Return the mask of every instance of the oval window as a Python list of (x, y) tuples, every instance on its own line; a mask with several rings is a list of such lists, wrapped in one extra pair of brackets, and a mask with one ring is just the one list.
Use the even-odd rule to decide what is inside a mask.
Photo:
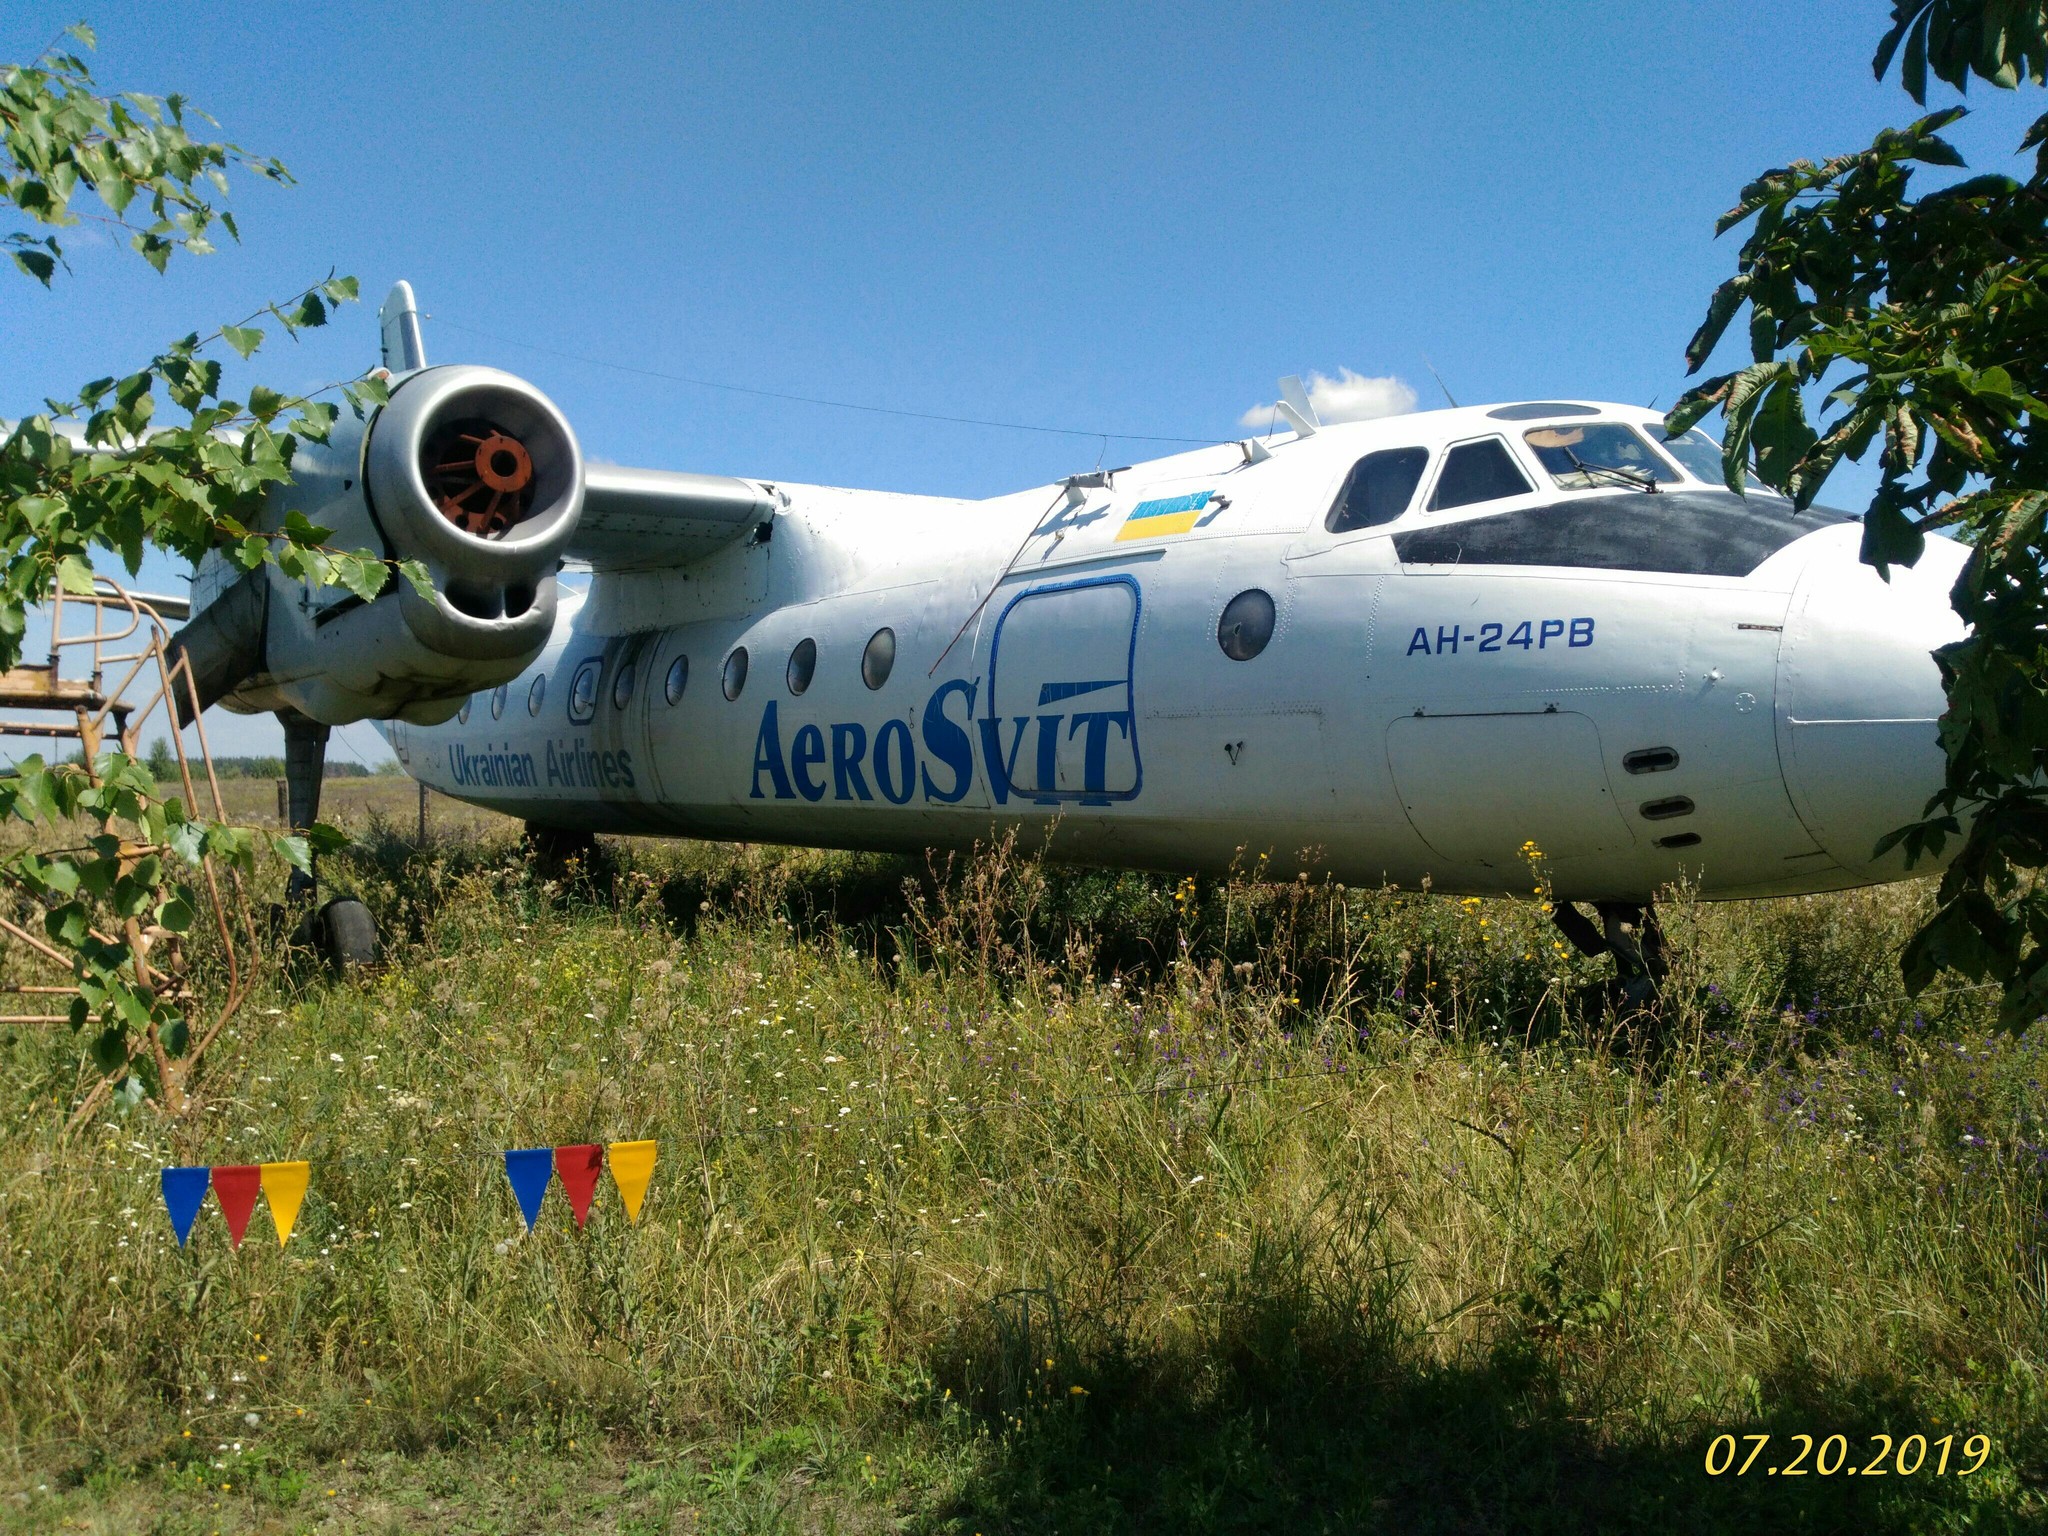
[(473, 695), (470, 698), (466, 698), (457, 712), (456, 718), (458, 723), (466, 726), (471, 716), (473, 701)]
[(745, 686), (748, 670), (748, 653), (744, 647), (739, 647), (729, 654), (723, 669), (722, 686), (724, 696), (729, 700), (736, 700)]
[(866, 686), (871, 690), (879, 690), (887, 681), (892, 671), (896, 652), (896, 641), (892, 628), (884, 627), (874, 633), (864, 651), (861, 664), (861, 675)]
[(787, 684), (791, 694), (800, 696), (808, 689), (814, 675), (817, 658), (817, 648), (814, 640), (807, 636), (797, 644), (792, 651), (787, 669)]
[(529, 692), (527, 704), (530, 715), (537, 716), (542, 708), (546, 692), (546, 674), (538, 674), (534, 679)]
[(590, 721), (595, 711), (603, 662), (601, 657), (592, 657), (580, 664), (572, 676), (567, 703), (567, 714), (572, 723), (584, 724)]
[(628, 660), (619, 667), (612, 692), (614, 708), (624, 709), (631, 700), (635, 685), (637, 667), (634, 661)]
[(502, 683), (492, 692), (490, 708), (492, 719), (497, 720), (502, 718), (508, 694), (508, 685)]
[(689, 665), (687, 655), (678, 655), (668, 669), (665, 680), (664, 691), (666, 702), (672, 706), (679, 702), (685, 691), (688, 679)]
[(1275, 627), (1276, 612), (1272, 598), (1262, 589), (1249, 589), (1232, 598), (1223, 611), (1217, 631), (1218, 642), (1227, 657), (1239, 661), (1247, 661), (1259, 655), (1269, 643)]

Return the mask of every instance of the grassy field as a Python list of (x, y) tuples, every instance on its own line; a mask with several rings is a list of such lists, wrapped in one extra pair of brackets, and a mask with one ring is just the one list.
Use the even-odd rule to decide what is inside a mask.
[[(184, 1120), (110, 1112), (69, 1142), (59, 1132), (82, 1081), (75, 1041), (21, 1030), (0, 1055), (0, 1527), (30, 1531), (1621, 1531), (2034, 1530), (2046, 1511), (2043, 1039), (1990, 1033), (1988, 994), (1947, 981), (1914, 1004), (1900, 996), (1894, 958), (1927, 895), (1918, 885), (1773, 904), (1667, 906), (1677, 966), (1655, 1024), (1605, 1013), (1594, 966), (1560, 951), (1537, 903), (1057, 872), (995, 849), (957, 868), (724, 846), (615, 846), (589, 881), (538, 882), (508, 827), (437, 800), (420, 849), (409, 783), (330, 784), (327, 813), (364, 837), (327, 875), (372, 904), (395, 943), (391, 967), (345, 983), (281, 970), (245, 1011)], [(211, 1203), (181, 1252), (156, 1197), (161, 1165), (308, 1157), (313, 1191), (285, 1248), (260, 1211), (237, 1252)], [(637, 1227), (607, 1184), (580, 1233), (558, 1188), (526, 1236), (498, 1156), (506, 1147), (658, 1137), (661, 1161)], [(1705, 1471), (1719, 1434), (1771, 1437), (1746, 1474)]]

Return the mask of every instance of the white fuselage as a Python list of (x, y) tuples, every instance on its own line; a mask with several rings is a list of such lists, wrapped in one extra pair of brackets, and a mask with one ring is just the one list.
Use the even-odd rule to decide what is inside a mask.
[[(1069, 493), (1054, 485), (980, 503), (782, 484), (770, 537), (724, 548), (685, 570), (592, 574), (581, 599), (566, 594), (549, 647), (526, 673), (441, 726), (385, 726), (406, 769), (443, 793), (554, 828), (889, 850), (969, 847), (1002, 828), (1050, 834), (1055, 855), (1098, 864), (1216, 873), (1238, 866), (1451, 891), (1527, 893), (1532, 845), (1571, 899), (1637, 899), (1680, 877), (1716, 898), (1812, 891), (1899, 877), (1903, 865), (1872, 848), (1941, 785), (1939, 674), (1928, 652), (1962, 633), (1945, 597), (1966, 552), (1942, 541), (1888, 584), (1858, 562), (1859, 525), (1796, 519), (1786, 503), (1758, 494), (1744, 504), (1675, 468), (1657, 495), (1610, 476), (1561, 482), (1529, 443), (1542, 409), (1473, 407), (1329, 427), (1254, 457), (1234, 443), (1119, 470), (1111, 486)], [(1331, 532), (1332, 510), (1366, 455), (1403, 448), (1430, 454), (1405, 511), (1375, 525)], [(1432, 512), (1451, 449), (1496, 437), (1532, 489)], [(1218, 623), (1234, 597), (1256, 589), (1272, 600), (1271, 638), (1248, 660), (1225, 654)], [(1569, 405), (1553, 429), (1595, 419), (1655, 431), (1652, 412)], [(893, 665), (876, 688), (869, 647), (879, 630), (893, 631)], [(1721, 549), (1717, 495), (1749, 551)]]

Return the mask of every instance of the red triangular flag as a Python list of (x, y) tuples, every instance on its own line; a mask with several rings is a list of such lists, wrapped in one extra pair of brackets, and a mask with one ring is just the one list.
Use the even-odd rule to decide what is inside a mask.
[(571, 1204), (576, 1224), (580, 1228), (586, 1223), (602, 1165), (602, 1150), (597, 1144), (577, 1144), (557, 1147), (555, 1151), (555, 1171)]
[(239, 1247), (246, 1232), (261, 1185), (261, 1168), (256, 1165), (215, 1166), (212, 1171), (212, 1185), (227, 1223), (234, 1246)]

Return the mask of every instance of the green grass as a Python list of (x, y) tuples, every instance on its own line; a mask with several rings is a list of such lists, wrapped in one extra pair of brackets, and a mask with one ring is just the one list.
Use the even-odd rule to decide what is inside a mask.
[[(996, 850), (949, 873), (878, 859), (723, 848), (621, 848), (591, 889), (536, 885), (507, 841), (449, 839), (420, 854), (378, 831), (336, 880), (361, 889), (402, 943), (398, 964), (361, 982), (281, 981), (250, 1004), (184, 1120), (110, 1112), (67, 1144), (58, 1132), (82, 1081), (75, 1041), (25, 1031), (0, 1049), (0, 1525), (27, 1530), (889, 1530), (936, 1531), (2029, 1529), (2044, 1513), (2043, 1039), (1990, 1034), (1988, 994), (1947, 983), (1915, 1007), (1900, 997), (1894, 958), (1927, 896), (1919, 886), (1743, 906), (1669, 905), (1677, 968), (1656, 1026), (1603, 1013), (1594, 966), (1560, 953), (1537, 904), (1055, 872)], [(607, 1184), (580, 1234), (558, 1189), (525, 1237), (497, 1155), (506, 1147), (657, 1136), (662, 1158), (637, 1228)], [(310, 1157), (314, 1189), (284, 1250), (260, 1211), (238, 1253), (210, 1204), (180, 1252), (155, 1194), (162, 1164)], [(1843, 1434), (1862, 1466), (1877, 1434), (1991, 1438), (1975, 1476), (1771, 1477), (1796, 1434)], [(1707, 1477), (1702, 1457), (1719, 1432), (1775, 1437), (1749, 1476)]]

